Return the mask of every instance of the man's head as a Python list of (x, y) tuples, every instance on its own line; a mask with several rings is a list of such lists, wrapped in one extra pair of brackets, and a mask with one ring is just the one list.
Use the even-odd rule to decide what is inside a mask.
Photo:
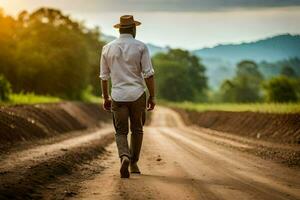
[(122, 34), (131, 34), (135, 39), (136, 33), (136, 27), (134, 24), (132, 27), (124, 28), (119, 28), (119, 33)]
[(139, 26), (141, 23), (137, 21), (135, 21), (132, 15), (124, 15), (120, 17), (120, 23), (115, 25), (114, 24), (114, 28), (119, 28), (120, 35), (121, 34), (125, 34), (123, 33), (132, 34), (134, 38), (136, 35), (136, 26)]

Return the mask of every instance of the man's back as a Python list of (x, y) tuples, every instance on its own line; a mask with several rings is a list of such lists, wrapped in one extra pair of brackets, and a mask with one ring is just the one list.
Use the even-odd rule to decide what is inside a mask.
[(143, 93), (145, 88), (144, 83), (144, 79), (154, 74), (154, 71), (152, 66), (150, 57), (149, 52), (145, 44), (137, 40), (135, 40), (131, 34), (121, 34), (119, 38), (115, 40), (104, 46), (102, 51), (101, 66), (101, 71), (100, 78), (106, 80), (111, 76), (112, 84), (112, 98), (116, 101), (134, 101), (140, 97)]

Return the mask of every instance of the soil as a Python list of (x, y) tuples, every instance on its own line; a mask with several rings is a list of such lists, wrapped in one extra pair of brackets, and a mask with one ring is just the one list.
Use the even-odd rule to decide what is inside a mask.
[[(131, 175), (130, 179), (120, 179), (119, 174), (119, 169), (120, 165), (116, 158), (117, 154), (115, 145), (113, 143), (112, 156), (107, 159), (108, 167), (94, 177), (78, 184), (79, 190), (69, 199), (106, 199), (110, 200), (123, 199), (162, 199), (166, 200), (171, 199), (186, 200), (191, 199), (200, 200), (198, 199), (213, 200), (220, 199), (224, 200), (241, 199), (253, 200), (260, 199), (300, 199), (299, 181), (300, 177), (299, 168), (295, 167), (289, 167), (269, 160), (265, 160), (252, 154), (239, 150), (247, 148), (255, 151), (256, 147), (250, 144), (243, 143), (240, 137), (240, 141), (220, 136), (227, 133), (213, 131), (215, 135), (205, 132), (210, 129), (204, 129), (191, 126), (186, 126), (179, 115), (170, 109), (159, 107), (153, 113), (151, 124), (145, 130), (145, 136), (141, 158), (139, 165), (142, 171), (142, 175)], [(296, 148), (289, 145), (285, 148)]]
[[(214, 137), (223, 138), (221, 141), (217, 140), (213, 142), (220, 144), (246, 152), (253, 154), (267, 160), (271, 160), (292, 167), (300, 167), (300, 114), (273, 114), (265, 113), (243, 112), (227, 112), (217, 111), (201, 112), (189, 111), (181, 109), (173, 109), (178, 113), (179, 113), (185, 123), (186, 124), (193, 127), (198, 130)], [(230, 144), (227, 144), (222, 140), (233, 141), (252, 147), (253, 148), (244, 148)]]
[[(179, 114), (173, 110), (163, 107), (157, 107), (151, 115), (151, 120), (145, 128), (143, 145), (139, 163), (142, 175), (131, 175), (130, 179), (121, 179), (119, 172), (120, 164), (114, 139), (114, 130), (108, 115), (108, 124), (103, 123), (106, 119), (95, 120), (96, 124), (103, 122), (98, 126), (93, 126), (93, 122), (89, 120), (88, 116), (93, 114), (76, 105), (62, 103), (56, 108), (48, 109), (52, 111), (58, 109), (60, 113), (67, 113), (84, 126), (75, 131), (50, 133), (44, 137), (28, 137), (28, 144), (16, 142), (17, 145), (0, 154), (0, 199), (89, 199), (160, 199), (197, 200), (201, 199), (210, 200), (220, 199), (224, 200), (241, 199), (251, 200), (262, 199), (267, 200), (300, 199), (300, 170), (299, 163), (295, 157), (286, 157), (286, 152), (293, 152), (299, 155), (300, 149), (298, 144), (286, 142), (282, 143), (277, 140), (263, 140), (250, 136), (204, 128), (191, 123), (187, 125)], [(61, 127), (60, 125), (56, 126), (51, 123), (51, 127)], [(66, 120), (65, 124), (73, 124)], [(31, 134), (29, 128), (27, 134)], [(44, 106), (54, 106), (54, 104)]]
[(258, 140), (270, 141), (279, 143), (300, 144), (300, 114), (274, 114), (266, 113), (244, 112), (234, 112), (214, 111), (200, 112), (192, 111), (188, 111), (181, 109), (174, 109), (181, 115), (184, 120), (186, 124), (193, 124), (197, 126), (233, 134), (245, 137), (254, 138)]
[(93, 127), (101, 127), (102, 124), (111, 120), (111, 115), (103, 110), (99, 105), (89, 103), (69, 102), (61, 102), (63, 103), (27, 105), (21, 105), (0, 107), (0, 151), (20, 142), (26, 142), (60, 135), (71, 131), (82, 130)]
[(48, 188), (51, 183), (58, 182), (61, 177), (69, 175), (78, 169), (80, 165), (90, 161), (107, 152), (105, 148), (108, 144), (112, 143), (114, 138), (113, 130), (110, 127), (105, 129), (92, 132), (50, 144), (45, 143), (32, 148), (7, 153), (7, 154), (1, 156), (0, 164), (0, 199), (40, 199), (44, 196), (41, 195), (42, 191)]

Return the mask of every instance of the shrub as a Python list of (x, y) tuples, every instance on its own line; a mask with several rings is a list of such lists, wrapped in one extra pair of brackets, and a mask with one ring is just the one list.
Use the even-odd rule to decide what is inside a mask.
[(2, 75), (0, 75), (0, 101), (8, 101), (9, 99), (9, 97), (11, 93), (11, 85), (7, 79)]
[(267, 82), (264, 86), (264, 88), (266, 92), (266, 97), (267, 101), (272, 102), (296, 102), (297, 100), (297, 95), (295, 85), (292, 80), (284, 76), (281, 76), (273, 78)]

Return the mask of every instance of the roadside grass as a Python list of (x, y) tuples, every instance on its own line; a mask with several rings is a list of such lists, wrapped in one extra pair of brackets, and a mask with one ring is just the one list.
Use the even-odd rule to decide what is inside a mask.
[[(1, 102), (0, 100), (0, 105), (9, 105), (24, 104), (28, 104), (47, 103), (55, 103), (65, 101), (71, 101), (73, 100), (68, 100), (53, 96), (45, 95), (38, 95), (34, 93), (13, 93), (9, 95), (9, 101), (5, 102)], [(83, 101), (81, 102), (94, 103), (101, 103), (102, 101), (101, 97), (95, 96), (91, 94), (84, 96), (84, 99), (80, 101)]]
[(9, 101), (7, 102), (0, 102), (0, 105), (8, 105), (23, 104), (27, 104), (44, 103), (52, 103), (64, 101), (60, 98), (46, 95), (37, 95), (33, 93), (13, 93), (9, 95)]
[[(300, 103), (256, 103), (248, 104), (226, 103), (204, 103), (182, 102), (179, 103), (175, 102), (171, 102), (160, 100), (158, 104), (162, 105), (177, 108), (185, 109), (185, 110), (202, 112), (207, 111), (224, 111), (241, 112), (245, 111), (267, 113), (300, 113)], [(37, 95), (33, 93), (20, 93), (18, 94), (14, 93), (10, 95), (10, 101), (6, 102), (0, 102), (0, 105), (6, 105), (25, 104), (48, 103), (54, 103), (63, 101), (65, 100), (58, 97), (44, 95)], [(83, 102), (93, 103), (100, 104), (103, 98), (89, 94), (84, 97)]]
[(226, 103), (200, 103), (184, 102), (178, 103), (172, 102), (168, 102), (162, 101), (164, 102), (159, 102), (163, 105), (164, 105), (177, 108), (185, 109), (185, 110), (202, 112), (207, 111), (226, 111), (239, 112), (248, 111), (252, 112), (271, 113), (300, 113), (300, 103), (254, 103), (248, 104)]

